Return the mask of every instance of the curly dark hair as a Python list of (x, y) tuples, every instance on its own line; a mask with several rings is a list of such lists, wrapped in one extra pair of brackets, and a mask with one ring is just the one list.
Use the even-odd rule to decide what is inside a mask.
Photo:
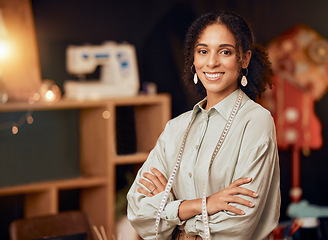
[[(248, 83), (246, 87), (243, 87), (240, 82), (241, 80), (241, 74), (238, 80), (238, 85), (251, 99), (256, 100), (257, 97), (261, 97), (261, 93), (265, 91), (267, 87), (272, 88), (272, 78), (273, 74), (270, 62), (263, 46), (254, 43), (254, 39), (252, 31), (247, 23), (245, 19), (233, 12), (216, 10), (201, 16), (195, 21), (192, 24), (188, 30), (185, 41), (185, 47), (184, 51), (185, 55), (185, 63), (183, 75), (183, 79), (188, 86), (196, 87), (202, 98), (207, 95), (204, 87), (200, 81), (197, 85), (192, 84), (193, 74), (191, 70), (194, 59), (194, 47), (200, 36), (205, 28), (210, 25), (216, 23), (224, 24), (235, 37), (237, 49), (237, 63), (240, 59), (239, 45), (242, 47), (243, 52), (250, 50), (252, 53), (248, 68), (248, 73), (247, 77)], [(240, 72), (242, 70), (240, 64)]]

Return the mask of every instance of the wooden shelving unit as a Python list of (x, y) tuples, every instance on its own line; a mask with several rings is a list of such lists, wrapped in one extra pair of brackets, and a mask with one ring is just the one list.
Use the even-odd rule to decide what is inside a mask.
[[(36, 103), (32, 104), (24, 103), (9, 103), (0, 105), (0, 112), (30, 111), (43, 111), (71, 109), (80, 109), (80, 115), (79, 125), (80, 133), (80, 165), (81, 177), (77, 178), (43, 182), (39, 182), (16, 186), (0, 188), (0, 196), (17, 195), (25, 195), (24, 210), (25, 218), (49, 214), (54, 214), (59, 212), (59, 191), (63, 190), (80, 189), (80, 209), (87, 213), (89, 219), (92, 225), (100, 226), (104, 225), (109, 236), (115, 233), (115, 197), (116, 177), (115, 173), (116, 165), (123, 164), (137, 164), (145, 161), (149, 152), (155, 144), (166, 123), (171, 117), (171, 101), (169, 95), (164, 94), (147, 96), (142, 95), (129, 98), (119, 98), (97, 101), (74, 101), (65, 99), (54, 103)], [(134, 112), (137, 146), (137, 150), (136, 154), (120, 155), (117, 154), (116, 142), (117, 136), (115, 122), (116, 124), (116, 109), (123, 106), (133, 106)]]

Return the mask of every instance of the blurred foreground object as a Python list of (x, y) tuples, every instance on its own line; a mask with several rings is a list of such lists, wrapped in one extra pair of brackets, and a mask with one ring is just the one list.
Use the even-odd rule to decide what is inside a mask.
[(308, 156), (311, 149), (320, 149), (322, 146), (321, 124), (315, 113), (314, 106), (314, 101), (321, 99), (326, 92), (328, 85), (328, 42), (314, 30), (305, 25), (299, 24), (282, 33), (273, 40), (268, 46), (268, 53), (272, 64), (274, 75), (274, 86), (272, 91), (265, 91), (263, 105), (270, 110), (275, 120), (277, 132), (277, 137), (278, 147), (285, 150), (292, 149), (292, 187), (290, 195), (293, 202), (297, 202), (301, 199), (302, 191), (300, 187), (300, 151), (302, 150), (304, 155)]
[(289, 217), (294, 218), (311, 218), (328, 217), (328, 206), (321, 206), (313, 204), (310, 204), (308, 200), (303, 200), (297, 203), (292, 203), (288, 206), (287, 213)]
[(63, 239), (77, 239), (92, 240), (94, 239), (88, 217), (84, 212), (75, 210), (73, 211), (64, 211), (57, 214), (44, 215), (35, 217), (20, 219), (15, 220), (11, 222), (9, 231), (11, 240), (48, 239), (56, 240)]
[(315, 101), (321, 99), (326, 92), (328, 87), (328, 41), (325, 39), (314, 30), (307, 26), (302, 24), (298, 24), (276, 37), (268, 46), (268, 52), (273, 68), (274, 74), (285, 81), (287, 81), (306, 93), (310, 94)]

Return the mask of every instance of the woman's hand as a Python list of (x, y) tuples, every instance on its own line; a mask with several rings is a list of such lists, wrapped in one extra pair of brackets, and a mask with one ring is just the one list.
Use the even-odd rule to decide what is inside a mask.
[(254, 207), (253, 203), (238, 196), (234, 196), (239, 194), (247, 196), (254, 198), (258, 196), (258, 194), (248, 189), (239, 186), (250, 182), (253, 180), (250, 178), (242, 178), (236, 180), (226, 188), (212, 195), (207, 198), (207, 209), (209, 216), (220, 211), (225, 210), (241, 215), (245, 215), (245, 212), (229, 204), (230, 203), (237, 203), (249, 207)]
[(155, 168), (151, 167), (150, 169), (151, 173), (147, 172), (145, 172), (144, 171), (143, 176), (145, 179), (141, 178), (138, 181), (146, 187), (146, 189), (138, 187), (137, 190), (140, 193), (144, 194), (148, 197), (151, 197), (165, 190), (166, 184), (167, 184), (167, 180), (161, 172)]

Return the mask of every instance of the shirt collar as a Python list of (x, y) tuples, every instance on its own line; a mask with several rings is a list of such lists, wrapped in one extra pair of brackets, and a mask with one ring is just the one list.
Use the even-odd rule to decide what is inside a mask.
[[(208, 113), (211, 109), (215, 109), (219, 114), (221, 114), (227, 121), (229, 117), (233, 107), (235, 103), (239, 93), (239, 89), (237, 89), (221, 101), (208, 110)], [(197, 103), (193, 108), (192, 115), (192, 120), (196, 114), (197, 115), (200, 110), (205, 108), (202, 107), (205, 106), (207, 100), (205, 97), (204, 99)], [(243, 91), (243, 96), (242, 101), (240, 105), (240, 109), (249, 99), (249, 98)]]
[(205, 97), (204, 99), (200, 101), (195, 105), (194, 106), (192, 111), (192, 115), (191, 119), (195, 119), (194, 118), (203, 108), (204, 110), (204, 108), (206, 104), (207, 98)]

